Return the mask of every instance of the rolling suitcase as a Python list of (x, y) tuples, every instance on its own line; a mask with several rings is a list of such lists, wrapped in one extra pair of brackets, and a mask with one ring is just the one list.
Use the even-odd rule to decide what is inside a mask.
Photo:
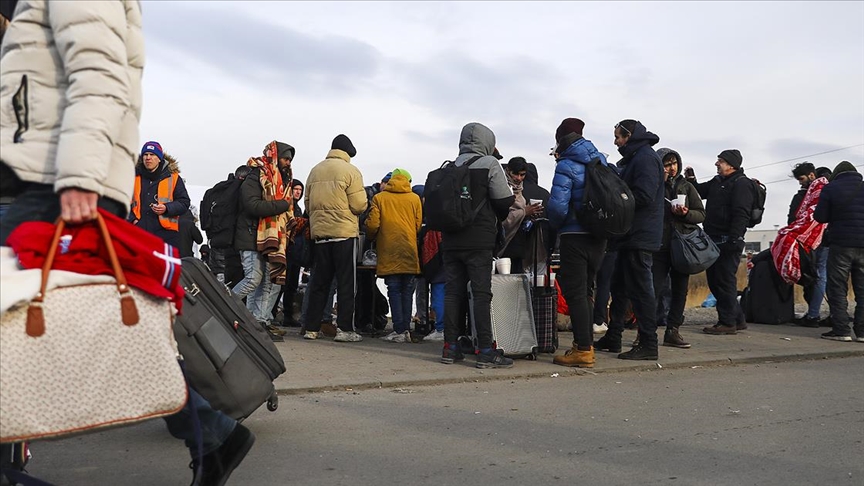
[(542, 243), (542, 232), (539, 219), (532, 229), (535, 235), (534, 246), (533, 275), (531, 301), (537, 341), (537, 351), (541, 353), (555, 353), (559, 345), (557, 323), (558, 292), (555, 284), (550, 282), (550, 264), (545, 264), (545, 276), (543, 280), (543, 284), (538, 286), (537, 281), (539, 248)]
[(748, 277), (748, 285), (742, 297), (741, 302), (747, 322), (767, 324), (780, 324), (791, 322), (794, 318), (794, 287), (783, 281), (776, 269), (771, 255), (770, 250), (764, 250), (752, 258), (753, 265)]
[[(505, 356), (536, 359), (537, 351), (537, 340), (531, 303), (531, 292), (529, 275), (523, 274), (496, 274), (491, 276), (492, 284), (491, 316), (492, 326), (492, 335), (495, 348), (503, 350)], [(472, 337), (474, 348), (478, 348), (474, 311), (474, 301), (470, 281), (468, 285), (469, 301), (469, 312)]]
[(272, 381), (286, 370), (282, 357), (264, 328), (259, 325), (243, 303), (218, 281), (203, 262), (193, 257), (182, 258), (181, 282), (186, 292), (181, 315), (174, 321), (174, 334), (185, 363), (188, 382), (215, 408), (238, 420), (247, 417), (266, 401), (268, 410), (275, 411), (279, 401)]

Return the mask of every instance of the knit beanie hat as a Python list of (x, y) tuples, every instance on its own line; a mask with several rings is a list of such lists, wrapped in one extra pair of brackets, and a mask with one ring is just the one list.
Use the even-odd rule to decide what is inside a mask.
[(404, 177), (408, 180), (409, 184), (412, 180), (410, 173), (406, 170), (397, 168), (392, 171), (392, 176), (402, 176)]
[(163, 150), (161, 146), (158, 142), (152, 141), (147, 141), (143, 146), (141, 150), (140, 155), (143, 157), (144, 154), (149, 152), (155, 154), (162, 162), (164, 159), (164, 154)]
[(728, 164), (736, 169), (740, 169), (743, 161), (743, 158), (739, 150), (735, 149), (726, 149), (720, 153), (717, 157), (727, 162)]
[(847, 161), (841, 161), (835, 168), (832, 173), (832, 174), (828, 180), (833, 181), (840, 173), (845, 172), (857, 172), (857, 171), (853, 164)]
[(553, 152), (561, 152), (581, 137), (584, 127), (584, 122), (577, 118), (565, 118), (556, 130), (555, 139), (557, 144)]
[(278, 158), (286, 158), (293, 161), (295, 151), (294, 147), (286, 143), (276, 141)]
[(338, 134), (334, 139), (331, 145), (331, 149), (337, 149), (346, 152), (349, 157), (353, 158), (356, 154), (356, 150), (350, 139), (344, 134)]

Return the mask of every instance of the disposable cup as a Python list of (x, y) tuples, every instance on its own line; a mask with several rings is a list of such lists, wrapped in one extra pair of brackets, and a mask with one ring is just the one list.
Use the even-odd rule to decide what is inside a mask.
[(536, 277), (536, 284), (538, 287), (542, 287), (545, 286), (545, 275), (539, 275), (537, 276)]
[(496, 262), (496, 267), (497, 273), (502, 274), (510, 274), (511, 262), (510, 258), (499, 258)]
[(674, 203), (674, 205), (679, 206), (686, 206), (687, 195), (678, 195)]
[(555, 283), (556, 277), (556, 273), (552, 272), (550, 274), (550, 286), (554, 285)]

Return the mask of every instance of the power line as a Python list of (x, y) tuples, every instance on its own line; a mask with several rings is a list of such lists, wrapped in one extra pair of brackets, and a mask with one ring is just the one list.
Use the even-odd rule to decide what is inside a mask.
[(814, 154), (802, 156), (770, 163), (749, 167), (746, 169), (752, 170), (765, 167), (794, 161), (827, 154), (846, 150), (857, 147), (864, 146), (864, 142), (863, 143), (850, 146), (826, 151)]
[[(762, 183), (766, 185), (783, 182), (798, 182), (797, 179), (793, 178), (786, 178), (784, 179), (767, 182)], [(864, 164), (860, 165), (857, 165), (853, 167), (860, 168), (864, 168)]]

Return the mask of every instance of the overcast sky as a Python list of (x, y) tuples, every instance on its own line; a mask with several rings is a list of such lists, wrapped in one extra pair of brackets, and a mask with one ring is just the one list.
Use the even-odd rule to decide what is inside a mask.
[(864, 168), (864, 2), (489, 2), (205, 2), (142, 1), (146, 54), (141, 141), (156, 140), (177, 157), (196, 206), (204, 189), (221, 180), (274, 139), (296, 146), (295, 177), (304, 181), (310, 169), (326, 155), (335, 134), (346, 133), (359, 151), (354, 161), (368, 186), (397, 166), (411, 171), (416, 185), (444, 160), (457, 157), (459, 132), (465, 123), (478, 121), (493, 129), (504, 161), (519, 154), (537, 165), (542, 186), (549, 188), (555, 166), (548, 149), (554, 145), (554, 132), (563, 117), (577, 117), (587, 122), (584, 135), (615, 162), (620, 158), (612, 141), (613, 125), (625, 118), (638, 119), (661, 138), (657, 147), (675, 148), (702, 181), (713, 175), (717, 153), (729, 147), (742, 150), (745, 173), (768, 183), (767, 215), (758, 230), (784, 224), (789, 203), (799, 184), (789, 177), (792, 165), (805, 160), (832, 168), (842, 159)]

